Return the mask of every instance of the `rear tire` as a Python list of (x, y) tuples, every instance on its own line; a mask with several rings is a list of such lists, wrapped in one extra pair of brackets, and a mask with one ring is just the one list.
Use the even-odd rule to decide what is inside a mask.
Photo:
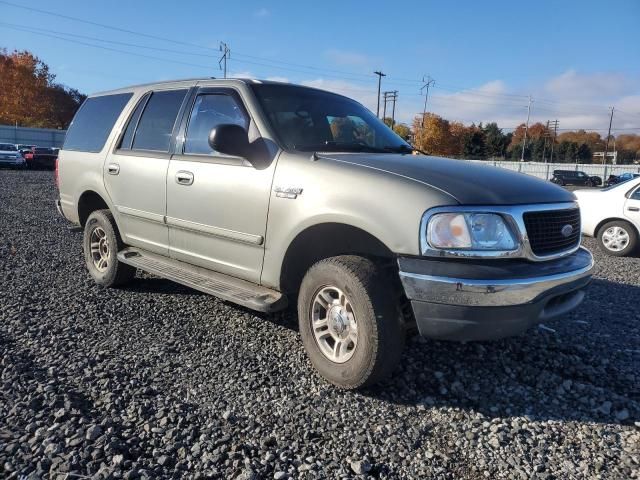
[(599, 230), (597, 234), (598, 243), (602, 251), (607, 254), (613, 256), (626, 256), (632, 253), (636, 248), (638, 241), (638, 233), (632, 225), (622, 219), (605, 223)]
[(124, 246), (112, 214), (108, 209), (94, 211), (90, 214), (85, 225), (83, 242), (85, 263), (90, 274), (96, 283), (105, 287), (113, 287), (125, 284), (133, 278), (137, 269), (117, 260), (117, 254)]
[(329, 382), (341, 388), (352, 389), (368, 386), (378, 382), (390, 374), (400, 361), (405, 341), (405, 332), (393, 286), (385, 271), (369, 259), (355, 256), (338, 256), (319, 261), (308, 270), (301, 284), (298, 300), (298, 316), (300, 333), (310, 361), (320, 374)]

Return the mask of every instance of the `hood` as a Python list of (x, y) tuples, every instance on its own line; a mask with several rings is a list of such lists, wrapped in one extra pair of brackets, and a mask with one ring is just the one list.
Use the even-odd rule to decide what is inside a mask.
[(518, 173), (507, 169), (494, 167), (478, 162), (472, 162), (428, 156), (403, 154), (337, 153), (321, 153), (321, 158), (372, 168), (415, 180), (443, 191), (454, 197), (459, 203), (467, 205), (503, 205), (575, 201), (575, 197), (572, 193), (554, 184), (529, 175)]

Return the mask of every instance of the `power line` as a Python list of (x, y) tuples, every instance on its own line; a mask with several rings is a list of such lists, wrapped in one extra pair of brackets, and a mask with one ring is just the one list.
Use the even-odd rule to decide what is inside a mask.
[(129, 30), (92, 21), (53, 12), (17, 4), (3, 0), (0, 0), (0, 3), (14, 7), (52, 16), (69, 20), (76, 21), (91, 25), (135, 35), (157, 40), (179, 44), (192, 47), (203, 48), (211, 50), (216, 50), (212, 48), (188, 42), (181, 41), (135, 31)]
[[(190, 52), (183, 50), (177, 50), (158, 47), (155, 47), (132, 43), (113, 40), (90, 36), (58, 31), (47, 28), (46, 32), (48, 33), (72, 37), (113, 44), (163, 52), (180, 54), (181, 55), (189, 55), (201, 57), (211, 58), (211, 54), (198, 53), (194, 52)], [(3, 22), (0, 22), (0, 25), (15, 29), (20, 29), (31, 32), (40, 32), (40, 30), (35, 29), (22, 25)]]
[(144, 58), (156, 60), (189, 66), (210, 70), (211, 67), (192, 63), (158, 57), (113, 48), (101, 45), (97, 45), (55, 35), (26, 28), (8, 27), (17, 30), (22, 30), (34, 34), (54, 38), (72, 43), (115, 52), (134, 56)]

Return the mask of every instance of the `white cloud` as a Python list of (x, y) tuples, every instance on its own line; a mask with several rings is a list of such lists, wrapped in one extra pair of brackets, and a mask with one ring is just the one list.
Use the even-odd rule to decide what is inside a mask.
[(263, 7), (254, 12), (254, 16), (257, 17), (266, 17), (270, 16), (271, 13), (270, 12), (267, 8)]
[(334, 49), (330, 49), (324, 52), (325, 57), (336, 64), (347, 66), (357, 66), (361, 67), (370, 65), (371, 59), (367, 56), (360, 53)]
[(567, 98), (586, 99), (599, 98), (624, 94), (632, 87), (631, 83), (627, 77), (619, 73), (603, 73), (581, 74), (573, 70), (569, 70), (547, 81), (544, 88), (547, 93), (555, 96)]

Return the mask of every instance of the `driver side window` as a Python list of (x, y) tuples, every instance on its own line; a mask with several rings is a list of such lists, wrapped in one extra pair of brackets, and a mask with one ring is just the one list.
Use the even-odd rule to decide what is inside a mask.
[(631, 195), (629, 198), (635, 200), (640, 200), (640, 187), (639, 187), (635, 189), (635, 190)]
[(208, 137), (211, 130), (221, 124), (236, 124), (247, 130), (249, 122), (248, 118), (241, 104), (233, 96), (225, 94), (202, 94), (197, 96), (193, 106), (186, 132), (184, 147), (184, 154), (220, 155), (209, 146)]

